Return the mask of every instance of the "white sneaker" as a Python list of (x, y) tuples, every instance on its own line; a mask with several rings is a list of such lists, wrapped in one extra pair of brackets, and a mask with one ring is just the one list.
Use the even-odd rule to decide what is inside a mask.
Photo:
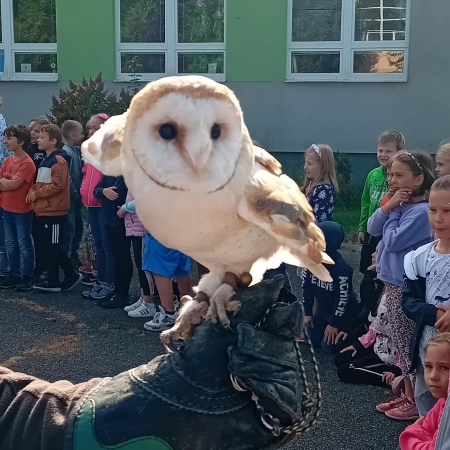
[(134, 303), (128, 306), (124, 307), (124, 311), (128, 313), (128, 312), (133, 311), (137, 309), (141, 306), (144, 301), (142, 297), (141, 297)]
[(160, 332), (169, 329), (174, 326), (177, 317), (177, 313), (175, 312), (171, 315), (167, 314), (163, 308), (159, 306), (159, 312), (156, 313), (152, 320), (144, 324), (144, 329), (149, 331)]
[(154, 304), (143, 301), (139, 307), (133, 310), (128, 312), (128, 316), (132, 318), (139, 318), (148, 317), (152, 318), (155, 316), (156, 312), (156, 308)]

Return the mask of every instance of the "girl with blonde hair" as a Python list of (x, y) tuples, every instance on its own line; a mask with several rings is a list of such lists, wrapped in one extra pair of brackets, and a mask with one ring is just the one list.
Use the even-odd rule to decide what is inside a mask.
[(334, 156), (331, 147), (325, 144), (313, 144), (305, 151), (304, 180), (304, 184), (301, 190), (305, 195), (312, 208), (317, 223), (325, 221), (333, 221), (333, 215), (335, 200), (338, 190), (338, 186), (336, 173)]

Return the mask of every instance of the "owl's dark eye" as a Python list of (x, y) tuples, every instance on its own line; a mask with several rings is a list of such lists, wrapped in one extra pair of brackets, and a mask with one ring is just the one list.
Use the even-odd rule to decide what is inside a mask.
[(165, 140), (171, 140), (176, 138), (177, 136), (177, 131), (176, 127), (172, 124), (171, 123), (168, 123), (161, 125), (159, 131), (160, 136)]
[(219, 124), (214, 124), (211, 129), (211, 137), (213, 140), (217, 140), (220, 137), (221, 133), (221, 128)]

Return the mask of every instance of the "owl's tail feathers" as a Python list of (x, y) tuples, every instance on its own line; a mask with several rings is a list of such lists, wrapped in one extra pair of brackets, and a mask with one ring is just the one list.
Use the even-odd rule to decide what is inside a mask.
[(253, 282), (255, 283), (261, 280), (266, 270), (270, 269), (274, 269), (280, 266), (283, 262), (290, 265), (305, 268), (313, 273), (317, 278), (330, 283), (332, 279), (328, 271), (323, 264), (334, 264), (333, 260), (324, 252), (320, 252), (320, 258), (317, 263), (309, 256), (299, 251), (294, 250), (292, 247), (283, 247), (268, 259), (260, 259), (254, 263), (250, 272), (253, 278)]
[[(285, 255), (285, 262), (289, 264), (304, 268), (308, 270), (315, 276), (321, 280), (327, 282), (332, 282), (333, 280), (328, 271), (323, 264), (334, 264), (333, 260), (329, 257), (326, 253), (318, 251), (318, 254), (314, 255), (314, 259), (308, 254), (302, 253), (293, 249), (289, 249), (289, 251), (285, 252), (289, 255)], [(320, 259), (316, 257), (320, 255)]]

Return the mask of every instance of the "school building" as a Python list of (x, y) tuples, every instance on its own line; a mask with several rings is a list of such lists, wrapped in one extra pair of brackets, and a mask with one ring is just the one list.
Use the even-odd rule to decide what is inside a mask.
[(8, 123), (26, 122), (31, 118), (48, 112), (52, 96), (67, 87), (69, 78), (76, 82), (102, 72), (107, 88), (116, 92), (129, 85), (132, 72), (139, 72), (145, 82), (169, 75), (198, 73), (227, 84), (240, 99), (251, 135), (281, 160), (287, 172), (295, 177), (301, 173), (302, 153), (311, 143), (329, 143), (335, 151), (351, 154), (354, 182), (361, 184), (370, 168), (375, 167), (376, 138), (384, 129), (396, 129), (405, 133), (408, 149), (426, 149), (434, 154), (440, 141), (450, 138), (450, 50), (450, 0), (444, 0), (58, 0), (0, 0), (1, 14), (0, 50), (0, 94), (3, 98), (2, 112)]

